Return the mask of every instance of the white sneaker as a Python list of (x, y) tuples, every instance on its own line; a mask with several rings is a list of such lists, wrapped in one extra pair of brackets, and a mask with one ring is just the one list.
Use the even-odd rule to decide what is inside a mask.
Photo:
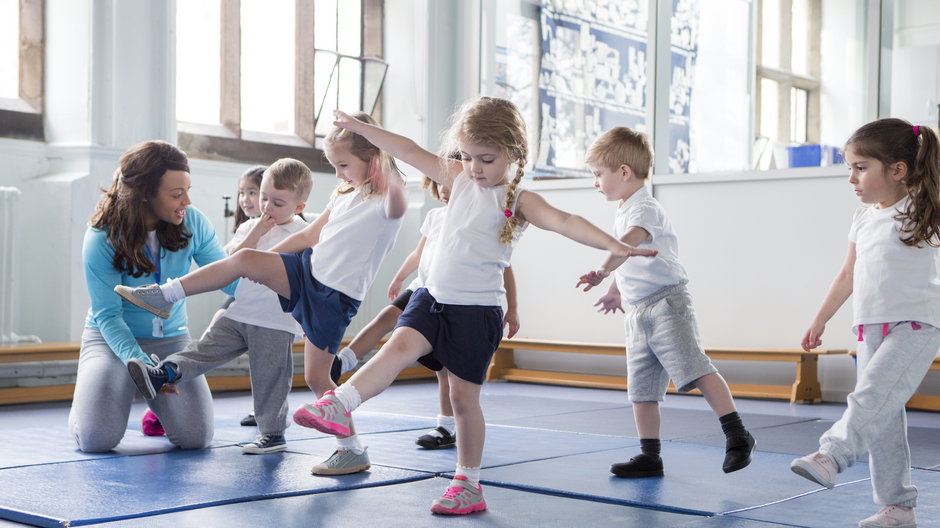
[(873, 515), (859, 522), (858, 526), (861, 528), (883, 528), (887, 527), (896, 528), (916, 528), (916, 521), (914, 509), (893, 505), (887, 505)]

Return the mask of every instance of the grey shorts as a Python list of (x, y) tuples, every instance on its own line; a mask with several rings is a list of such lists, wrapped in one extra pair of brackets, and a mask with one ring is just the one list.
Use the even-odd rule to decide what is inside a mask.
[(705, 353), (700, 338), (691, 297), (684, 283), (665, 288), (631, 305), (625, 319), (625, 326), (627, 353), (628, 391), (630, 400), (635, 402), (662, 401), (671, 378), (680, 392), (686, 392), (694, 388), (694, 381), (717, 370)]

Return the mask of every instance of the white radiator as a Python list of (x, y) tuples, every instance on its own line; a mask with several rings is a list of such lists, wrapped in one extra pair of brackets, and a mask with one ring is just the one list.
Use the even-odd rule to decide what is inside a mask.
[(16, 205), (20, 192), (17, 188), (9, 187), (0, 187), (0, 343), (7, 343), (29, 341), (39, 341), (35, 336), (19, 336), (13, 332), (14, 317), (14, 268), (15, 256), (14, 237), (16, 216), (15, 211)]

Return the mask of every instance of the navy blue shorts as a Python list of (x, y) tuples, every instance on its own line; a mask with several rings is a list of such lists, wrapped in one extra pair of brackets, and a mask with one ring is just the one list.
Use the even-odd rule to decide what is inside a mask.
[(488, 366), (502, 339), (503, 313), (501, 306), (455, 305), (441, 304), (436, 301), (426, 288), (419, 288), (412, 296), (396, 327), (408, 327), (420, 332), (432, 346), (432, 352), (418, 360), (422, 365), (439, 372), (443, 366), (462, 379), (477, 384), (484, 382)]
[(313, 277), (310, 266), (311, 247), (299, 254), (284, 253), (280, 254), (284, 264), (290, 287), (290, 299), (278, 296), (283, 311), (291, 313), (301, 326), (307, 338), (317, 347), (335, 355), (351, 320), (356, 314), (361, 303), (345, 294), (323, 284)]
[(405, 289), (389, 304), (395, 307), (404, 312), (410, 299), (414, 292), (410, 289)]

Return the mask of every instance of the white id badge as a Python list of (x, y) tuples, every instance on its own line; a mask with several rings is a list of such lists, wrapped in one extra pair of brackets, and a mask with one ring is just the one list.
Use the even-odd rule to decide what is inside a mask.
[(152, 321), (152, 336), (155, 337), (162, 338), (164, 334), (163, 333), (163, 319), (158, 317), (154, 317)]

